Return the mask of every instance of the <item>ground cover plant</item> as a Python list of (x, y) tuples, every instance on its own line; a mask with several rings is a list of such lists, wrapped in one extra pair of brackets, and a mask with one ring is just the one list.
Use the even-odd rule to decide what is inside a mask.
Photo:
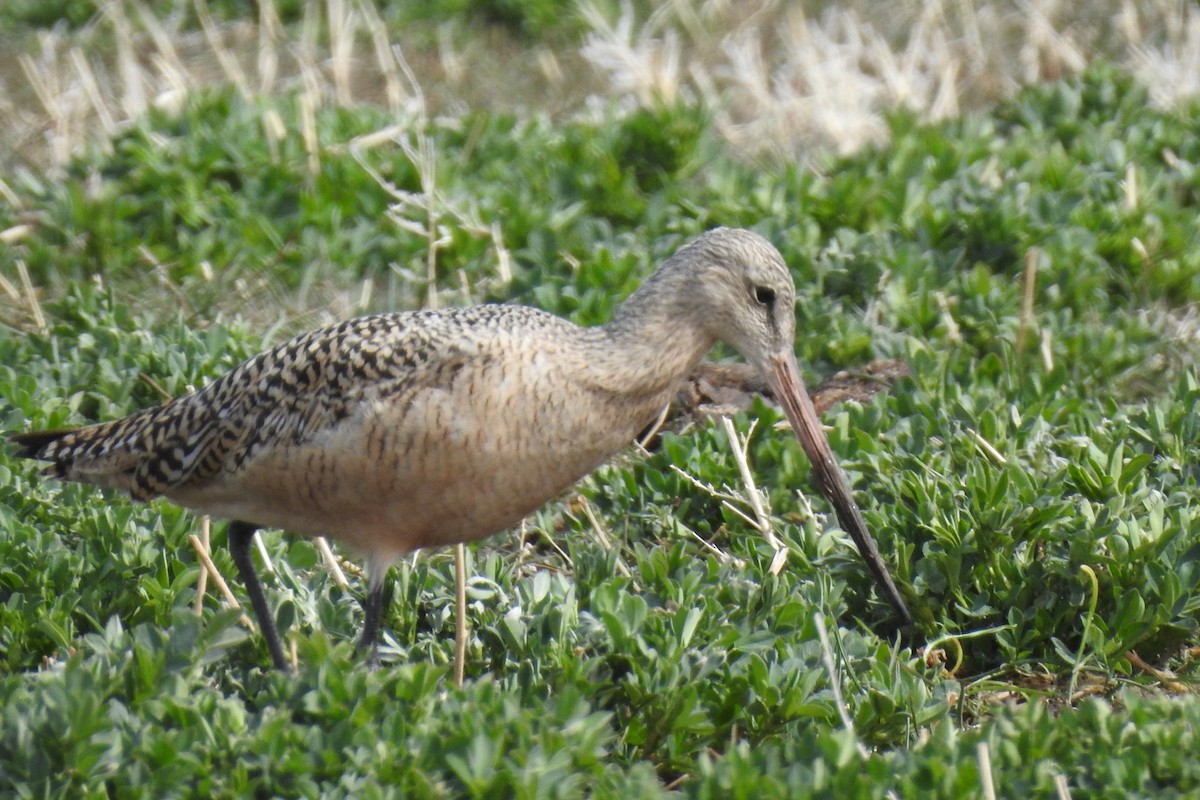
[[(470, 547), (468, 680), (452, 686), (454, 570), (449, 552), (428, 552), (393, 569), (381, 670), (363, 669), (350, 652), (361, 623), (361, 580), (339, 587), (309, 543), (268, 531), (269, 595), (298, 659), (294, 676), (271, 674), (263, 643), (212, 593), (192, 611), (201, 569), (187, 541), (199, 521), (163, 502), (140, 507), (85, 487), (56, 484), (0, 453), (0, 794), (26, 796), (791, 797), (984, 796), (987, 783), (1012, 796), (1188, 796), (1197, 792), (1195, 683), (1200, 603), (1198, 344), (1200, 108), (1148, 111), (1148, 93), (1124, 72), (1099, 65), (1078, 78), (1034, 86), (992, 110), (929, 126), (902, 112), (888, 117), (889, 144), (808, 167), (754, 163), (731, 155), (702, 105), (679, 102), (570, 120), (482, 111), (447, 117), (328, 107), (314, 112), (315, 152), (296, 95), (249, 99), (229, 89), (194, 94), (179, 111), (149, 113), (109, 141), (75, 157), (61, 176), (21, 169), (6, 177), (0, 231), (24, 230), (0, 251), (4, 295), (0, 341), (0, 412), (6, 431), (108, 420), (203, 383), (288, 333), (361, 311), (480, 300), (524, 302), (594, 324), (685, 239), (717, 224), (752, 226), (778, 245), (797, 276), (798, 353), (811, 378), (886, 357), (906, 360), (913, 375), (867, 405), (842, 405), (826, 415), (832, 442), (919, 624), (907, 639), (887, 633), (888, 609), (809, 482), (804, 457), (766, 405), (734, 422), (788, 562), (776, 575), (725, 428), (714, 424), (665, 435), (653, 453), (629, 452), (513, 532)], [(213, 556), (224, 575), (234, 574), (217, 525)], [(290, 134), (271, 135), (273, 114)]]

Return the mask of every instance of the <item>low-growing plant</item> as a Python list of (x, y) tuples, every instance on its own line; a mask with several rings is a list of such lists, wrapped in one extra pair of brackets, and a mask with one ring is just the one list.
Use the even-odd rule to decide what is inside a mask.
[[(1200, 784), (1188, 759), (1197, 702), (1168, 695), (1195, 683), (1200, 570), (1196, 520), (1200, 421), (1193, 304), (1200, 302), (1196, 114), (1146, 111), (1144, 90), (1104, 67), (1075, 80), (1034, 88), (993, 113), (928, 127), (895, 116), (892, 145), (806, 171), (760, 169), (733, 158), (707, 133), (704, 112), (681, 105), (568, 122), (479, 113), (400, 128), (433, 143), (444, 242), (431, 274), (424, 240), (387, 215), (397, 192), (426, 192), (409, 149), (357, 139), (396, 122), (369, 108), (318, 113), (319, 169), (297, 134), (273, 141), (261, 117), (270, 110), (295, 132), (300, 111), (289, 98), (250, 102), (225, 92), (196, 97), (178, 117), (157, 113), (72, 165), (63, 180), (13, 180), (29, 235), (0, 252), (0, 271), (25, 269), (37, 291), (0, 307), (0, 412), (8, 431), (109, 420), (205, 383), (287, 333), (335, 315), (420, 304), (434, 284), (443, 299), (521, 301), (594, 324), (684, 240), (716, 224), (753, 226), (777, 243), (797, 276), (798, 351), (810, 380), (878, 358), (903, 359), (912, 375), (865, 405), (845, 403), (826, 414), (831, 443), (918, 620), (916, 631), (892, 635), (887, 607), (811, 485), (804, 452), (774, 429), (781, 418), (763, 402), (737, 421), (771, 527), (788, 551), (783, 568), (752, 515), (726, 430), (702, 424), (662, 435), (654, 452), (630, 451), (517, 530), (469, 550), (467, 684), (451, 689), (455, 594), (449, 553), (426, 553), (393, 569), (380, 670), (357, 666), (350, 648), (361, 622), (362, 580), (338, 588), (307, 543), (267, 531), (268, 597), (301, 665), (291, 678), (264, 672), (264, 645), (211, 595), (193, 612), (200, 570), (187, 540), (197, 521), (165, 503), (145, 505), (44, 478), (0, 453), (0, 792), (26, 796), (582, 796), (960, 796), (977, 791), (985, 767), (1010, 794), (1046, 794), (1063, 780), (1081, 794), (1185, 796)], [(234, 572), (218, 525), (212, 554), (221, 572)], [(2, 208), (0, 230), (17, 224), (17, 212)]]

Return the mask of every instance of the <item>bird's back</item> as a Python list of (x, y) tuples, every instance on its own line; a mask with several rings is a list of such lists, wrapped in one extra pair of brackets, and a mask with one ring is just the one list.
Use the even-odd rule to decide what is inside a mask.
[(36, 431), (12, 436), (19, 456), (51, 462), (47, 472), (61, 478), (127, 491), (134, 499), (145, 501), (180, 488), (201, 486), (223, 472), (234, 473), (265, 450), (302, 443), (350, 416), (368, 398), (401, 395), (423, 386), (435, 386), (480, 353), (480, 345), (502, 331), (519, 330), (534, 337), (570, 323), (535, 309), (513, 306), (489, 305), (464, 308), (380, 314), (352, 319), (296, 337), (250, 359), (204, 388), (118, 420), (69, 430)]

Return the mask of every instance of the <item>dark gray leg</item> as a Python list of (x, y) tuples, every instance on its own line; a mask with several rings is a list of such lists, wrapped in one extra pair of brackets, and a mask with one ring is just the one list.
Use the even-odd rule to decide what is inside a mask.
[(365, 621), (362, 636), (356, 648), (359, 653), (365, 653), (368, 664), (375, 665), (377, 661), (377, 646), (384, 606), (387, 566), (376, 563), (368, 563), (368, 592), (364, 606), (365, 612)]
[(251, 553), (253, 538), (258, 526), (240, 521), (231, 521), (228, 526), (229, 545), (232, 557), (248, 594), (261, 631), (265, 639), (274, 664), (275, 668), (285, 672), (289, 670), (289, 664), (285, 658), (279, 635), (262, 586), (254, 567)]

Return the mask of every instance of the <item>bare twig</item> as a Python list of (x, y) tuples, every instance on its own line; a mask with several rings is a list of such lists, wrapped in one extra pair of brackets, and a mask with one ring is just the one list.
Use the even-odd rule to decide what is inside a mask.
[(491, 236), (497, 257), (497, 275), (502, 284), (506, 286), (512, 282), (511, 256), (504, 242), (499, 223), (494, 220), (490, 227)]
[(164, 402), (171, 399), (171, 394), (152, 376), (148, 373), (143, 371), (138, 371), (138, 378), (155, 392), (159, 397), (162, 402)]
[(573, 562), (568, 553), (547, 533), (539, 527), (536, 530), (543, 540), (554, 550), (572, 570), (574, 567)]
[(668, 466), (674, 472), (687, 480), (695, 486), (710, 494), (714, 498), (720, 500), (722, 506), (739, 517), (751, 527), (758, 528), (758, 522), (739, 508), (736, 504), (745, 502), (743, 498), (719, 491), (710, 485), (696, 478), (674, 464)]
[(173, 76), (167, 80), (178, 88), (178, 82), (188, 83), (189, 75), (186, 66), (175, 47), (170, 34), (166, 31), (156, 15), (140, 0), (126, 0), (134, 8), (143, 27), (149, 34), (154, 44), (158, 65), (165, 78), (169, 73)]
[(70, 155), (69, 120), (64, 97), (58, 86), (57, 74), (54, 69), (42, 70), (27, 53), (20, 53), (17, 58), (20, 65), (52, 125), (55, 134), (50, 137), (53, 164), (64, 164)]
[[(121, 103), (125, 116), (130, 119), (135, 119), (143, 115), (148, 107), (145, 88), (143, 71), (138, 60), (132, 25), (125, 13), (124, 3), (117, 0), (109, 0), (100, 4), (103, 13), (111, 22), (114, 27), (118, 66), (123, 86), (123, 93)], [(204, 0), (195, 0), (198, 10)]]
[(1125, 653), (1125, 657), (1134, 667), (1147, 673), (1160, 682), (1168, 691), (1180, 693), (1196, 691), (1186, 684), (1181, 682), (1176, 674), (1168, 670), (1159, 669), (1146, 662), (1136, 651), (1130, 650)]
[(722, 416), (722, 422), (740, 472), (748, 499), (755, 516), (756, 526), (764, 535), (768, 543), (775, 551), (768, 569), (770, 574), (778, 575), (786, 565), (788, 554), (787, 548), (774, 532), (769, 515), (762, 503), (762, 495), (758, 490), (748, 463), (748, 444), (757, 420), (753, 422), (744, 440), (739, 437), (732, 422), (728, 416)]
[(1044, 368), (1047, 373), (1051, 372), (1054, 368), (1053, 343), (1052, 329), (1048, 327), (1040, 332), (1041, 345), (1040, 350)]
[[(21, 199), (7, 182), (0, 176), (0, 197), (14, 209), (19, 210), (25, 207)], [(32, 231), (32, 226), (28, 224), (19, 224), (7, 230), (10, 236), (15, 236), (18, 238), (9, 240), (0, 239), (5, 243), (10, 243), (18, 240)]]

